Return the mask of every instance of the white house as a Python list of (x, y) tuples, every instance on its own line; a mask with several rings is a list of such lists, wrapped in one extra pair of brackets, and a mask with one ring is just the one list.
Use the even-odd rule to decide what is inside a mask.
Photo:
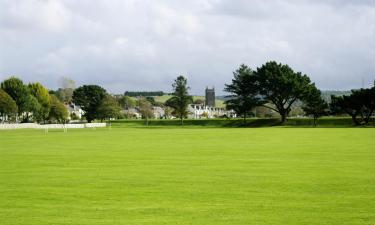
[(214, 107), (209, 106), (202, 104), (190, 104), (188, 108), (188, 109), (190, 113), (189, 118), (199, 119), (200, 118), (211, 118), (224, 117), (224, 116), (232, 118), (236, 117), (236, 113), (232, 110), (225, 110), (224, 108)]
[(66, 104), (65, 107), (67, 108), (69, 115), (69, 119), (71, 119), (71, 115), (73, 114), (77, 116), (78, 119), (82, 119), (82, 117), (84, 113), (84, 112), (81, 108), (81, 107), (76, 105), (72, 103), (68, 104)]

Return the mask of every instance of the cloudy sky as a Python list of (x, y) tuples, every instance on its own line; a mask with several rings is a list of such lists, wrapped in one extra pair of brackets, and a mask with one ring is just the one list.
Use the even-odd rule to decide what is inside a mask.
[(113, 93), (122, 93), (126, 90), (158, 90), (171, 91), (171, 84), (176, 76), (180, 74), (187, 76), (193, 94), (203, 94), (205, 86), (214, 86), (220, 94), (225, 84), (231, 80), (233, 71), (242, 63), (249, 64), (253, 69), (270, 59), (289, 64), (293, 69), (308, 74), (319, 88), (342, 90), (361, 87), (364, 79), (365, 86), (369, 86), (375, 78), (375, 1), (371, 0), (193, 0), (186, 1), (166, 0), (0, 0), (0, 80), (14, 74), (27, 81), (40, 81), (49, 88), (53, 89), (59, 86), (59, 80), (64, 76), (72, 78), (79, 84), (100, 84)]

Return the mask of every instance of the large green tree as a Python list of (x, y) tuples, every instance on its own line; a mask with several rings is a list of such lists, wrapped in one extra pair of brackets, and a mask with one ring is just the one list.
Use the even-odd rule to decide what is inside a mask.
[(0, 89), (0, 117), (3, 117), (3, 119), (7, 119), (9, 121), (16, 116), (18, 109), (16, 102), (13, 100), (11, 96), (7, 94), (4, 90)]
[(48, 89), (44, 87), (44, 86), (37, 82), (38, 83), (30, 83), (28, 86), (29, 89), (31, 94), (32, 95), (36, 98), (40, 105), (40, 111), (38, 112), (38, 116), (35, 118), (39, 121), (43, 120), (44, 122), (48, 117), (51, 104), (51, 98)]
[(105, 89), (97, 85), (84, 85), (74, 90), (72, 99), (75, 104), (80, 106), (85, 113), (84, 114), (84, 115), (89, 123), (95, 119), (96, 119), (100, 118), (98, 112), (99, 106), (101, 105), (102, 101), (106, 96), (107, 94)]
[(338, 96), (331, 96), (331, 102), (330, 106), (332, 113), (336, 114), (343, 113), (350, 115), (355, 125), (368, 124), (373, 113), (375, 109), (375, 87), (372, 88), (355, 90), (354, 89), (350, 95)]
[(273, 110), (279, 113), (281, 117), (281, 121), (283, 124), (286, 120), (287, 116), (291, 109), (292, 104), (299, 100), (303, 100), (307, 97), (312, 84), (308, 76), (303, 74), (299, 72), (294, 72), (292, 68), (287, 65), (285, 65), (271, 61), (263, 65), (254, 72), (255, 78), (259, 88), (259, 94), (262, 95), (263, 99), (271, 103), (274, 106), (270, 106), (266, 104), (263, 106)]
[(69, 113), (68, 113), (67, 109), (63, 103), (54, 95), (51, 95), (50, 97), (51, 101), (49, 113), (49, 120), (53, 122), (55, 121), (59, 123), (64, 123), (67, 121)]
[(23, 122), (30, 122), (31, 120), (35, 122), (40, 122), (42, 117), (43, 117), (41, 114), (42, 110), (42, 106), (41, 105), (35, 96), (29, 94), (28, 99), (27, 109), (24, 113)]
[(242, 64), (235, 72), (233, 72), (234, 77), (231, 84), (226, 84), (224, 91), (225, 91), (231, 94), (225, 97), (229, 100), (226, 100), (225, 102), (227, 109), (233, 109), (238, 114), (243, 116), (244, 122), (246, 122), (246, 118), (251, 109), (263, 103), (258, 92), (258, 86), (256, 80), (252, 70), (246, 65)]
[(313, 123), (314, 127), (316, 126), (316, 122), (318, 118), (322, 116), (327, 114), (328, 105), (323, 99), (321, 95), (321, 91), (319, 90), (314, 86), (310, 89), (309, 93), (305, 99), (302, 108), (306, 114), (313, 117)]
[(98, 113), (99, 117), (103, 122), (104, 119), (117, 118), (120, 114), (121, 107), (114, 97), (110, 96), (111, 95), (106, 95), (104, 99), (102, 101), (98, 109)]
[(9, 94), (16, 103), (18, 108), (18, 115), (20, 115), (25, 112), (29, 110), (29, 106), (30, 94), (28, 87), (19, 79), (15, 77), (10, 77), (2, 82), (1, 85), (1, 89), (2, 89)]
[(174, 109), (174, 113), (180, 120), (181, 125), (183, 125), (183, 120), (188, 114), (188, 105), (192, 103), (193, 101), (192, 95), (191, 97), (188, 92), (189, 88), (187, 85), (187, 79), (183, 76), (178, 76), (172, 85), (173, 90), (172, 97), (166, 101), (166, 105)]

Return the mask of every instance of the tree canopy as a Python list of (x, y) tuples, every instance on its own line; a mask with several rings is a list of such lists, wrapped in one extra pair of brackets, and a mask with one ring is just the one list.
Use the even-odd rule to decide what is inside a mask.
[(44, 87), (44, 86), (37, 82), (38, 83), (30, 83), (28, 86), (29, 89), (32, 96), (33, 95), (34, 96), (40, 105), (39, 110), (36, 115), (36, 117), (37, 121), (46, 120), (48, 117), (51, 104), (51, 98), (48, 89)]
[(51, 95), (50, 98), (51, 98), (51, 102), (49, 114), (49, 120), (52, 121), (56, 121), (59, 123), (65, 123), (68, 118), (68, 112), (65, 106), (55, 95)]
[(233, 109), (238, 114), (243, 116), (245, 122), (246, 122), (246, 118), (251, 109), (256, 106), (261, 105), (263, 102), (260, 97), (258, 89), (258, 85), (252, 70), (246, 65), (242, 64), (239, 69), (233, 72), (234, 77), (231, 84), (226, 84), (224, 91), (232, 94), (225, 97), (228, 99), (225, 102), (228, 109)]
[(121, 108), (115, 98), (107, 94), (103, 100), (102, 99), (100, 106), (99, 104), (98, 113), (99, 117), (101, 120), (113, 118), (117, 118), (119, 116)]
[(306, 97), (302, 108), (306, 114), (307, 115), (309, 115), (313, 117), (313, 123), (315, 127), (316, 125), (316, 120), (320, 117), (327, 114), (328, 105), (323, 99), (321, 93), (320, 89), (319, 91), (315, 86), (312, 86), (309, 93)]
[(11, 96), (7, 94), (4, 90), (0, 89), (0, 115), (1, 117), (5, 116), (8, 117), (8, 120), (15, 117), (17, 113), (18, 109), (16, 102), (13, 100)]
[(66, 103), (70, 103), (72, 100), (73, 93), (76, 87), (76, 85), (75, 81), (67, 77), (62, 77), (60, 81), (61, 87), (56, 90), (53, 94), (63, 102)]
[(118, 101), (121, 107), (124, 109), (134, 108), (136, 106), (136, 102), (132, 97), (126, 96), (122, 96), (122, 97), (118, 99)]
[(260, 67), (254, 72), (255, 78), (259, 92), (263, 99), (273, 104), (273, 106), (265, 105), (263, 106), (273, 110), (279, 113), (281, 117), (281, 122), (284, 123), (289, 112), (290, 112), (292, 104), (299, 100), (305, 100), (309, 93), (309, 92), (314, 84), (310, 82), (310, 78), (306, 75), (304, 75), (300, 72), (296, 72), (291, 69), (288, 65), (284, 65), (273, 61), (270, 61)]
[(126, 96), (133, 97), (139, 97), (144, 96), (142, 97), (155, 96), (163, 96), (165, 93), (162, 91), (127, 91), (123, 94)]
[(1, 89), (2, 89), (9, 94), (16, 103), (18, 108), (18, 113), (19, 115), (28, 110), (29, 106), (29, 101), (28, 103), (30, 93), (27, 86), (19, 79), (15, 77), (10, 77), (2, 82), (1, 85)]
[(165, 102), (166, 106), (168, 106), (174, 109), (174, 113), (180, 120), (181, 125), (183, 125), (183, 120), (188, 114), (188, 105), (192, 103), (193, 101), (192, 95), (191, 97), (188, 92), (189, 88), (187, 85), (187, 80), (186, 78), (182, 76), (178, 76), (172, 85), (173, 91), (172, 97)]
[[(370, 120), (370, 118), (373, 113), (375, 109), (375, 85), (374, 87), (365, 89), (353, 90), (350, 95), (338, 96), (331, 96), (331, 102), (330, 107), (332, 112), (337, 114), (341, 113), (345, 113), (351, 116), (352, 120), (355, 125), (368, 124)], [(360, 119), (357, 117), (360, 116)]]
[(97, 85), (84, 85), (74, 90), (73, 95), (73, 101), (75, 104), (80, 106), (85, 113), (84, 114), (84, 115), (89, 123), (95, 119), (101, 118), (99, 116), (98, 110), (100, 105), (101, 105), (102, 101), (106, 96), (106, 90), (101, 87)]

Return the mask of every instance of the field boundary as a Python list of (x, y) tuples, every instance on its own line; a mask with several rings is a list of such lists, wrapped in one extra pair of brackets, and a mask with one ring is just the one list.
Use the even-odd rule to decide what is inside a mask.
[[(242, 118), (236, 118), (234, 119), (188, 119), (184, 120), (184, 127), (212, 127), (237, 128), (246, 127), (250, 128), (263, 127), (314, 127), (313, 120), (312, 118), (288, 118), (285, 124), (281, 124), (280, 118), (248, 118), (245, 124)], [(317, 127), (375, 127), (375, 121), (373, 117), (369, 124), (365, 126), (355, 126), (355, 125), (350, 117), (324, 117), (317, 120)], [(148, 120), (148, 127), (181, 127), (179, 120), (173, 119), (162, 119), (156, 120)], [(115, 128), (128, 127), (147, 127), (144, 120), (118, 120), (116, 121), (111, 121), (111, 125)]]
[(19, 124), (0, 124), (0, 130), (17, 129), (74, 129), (91, 128), (95, 128), (106, 127), (106, 123), (95, 123), (75, 124), (44, 124), (44, 125), (33, 123), (23, 123)]

